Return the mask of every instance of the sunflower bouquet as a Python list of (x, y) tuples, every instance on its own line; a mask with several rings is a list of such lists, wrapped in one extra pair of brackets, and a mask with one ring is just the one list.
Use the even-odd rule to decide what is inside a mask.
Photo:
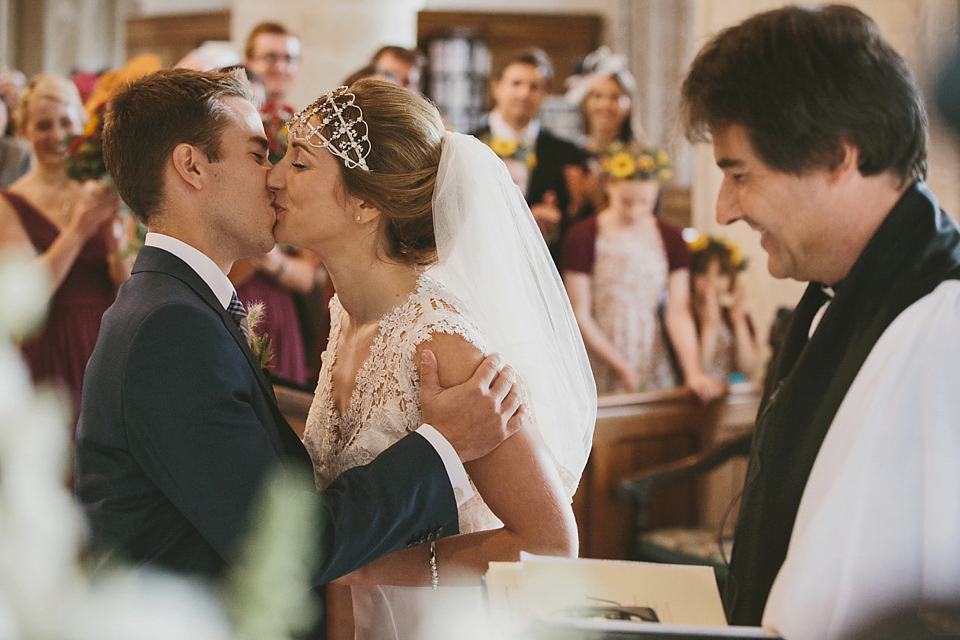
[(602, 172), (608, 179), (619, 180), (669, 180), (672, 176), (672, 168), (668, 154), (663, 150), (649, 148), (634, 144), (625, 144), (621, 142), (615, 142), (606, 149), (599, 157), (599, 161)]

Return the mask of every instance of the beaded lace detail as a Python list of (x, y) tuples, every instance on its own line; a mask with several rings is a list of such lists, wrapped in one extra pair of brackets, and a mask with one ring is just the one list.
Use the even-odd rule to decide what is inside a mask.
[[(323, 489), (346, 469), (369, 463), (381, 452), (422, 424), (419, 397), (419, 370), (414, 360), (417, 347), (436, 333), (457, 334), (486, 354), (489, 347), (479, 329), (469, 317), (463, 305), (451, 292), (429, 275), (422, 274), (408, 299), (379, 320), (379, 329), (369, 355), (359, 369), (347, 409), (341, 415), (334, 406), (332, 391), (332, 374), (340, 332), (343, 310), (336, 295), (330, 302), (331, 326), (327, 347), (322, 356), (322, 365), (316, 392), (306, 423), (304, 442), (313, 462), (317, 489)], [(459, 507), (461, 533), (491, 529), (502, 525), (477, 494)]]

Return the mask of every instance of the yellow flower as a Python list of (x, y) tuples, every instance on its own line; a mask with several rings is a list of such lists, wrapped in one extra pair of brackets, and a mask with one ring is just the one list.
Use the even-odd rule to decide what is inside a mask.
[(500, 157), (510, 157), (517, 151), (517, 145), (515, 141), (498, 137), (493, 137), (489, 144), (490, 148)]
[(637, 161), (637, 165), (641, 171), (648, 171), (654, 169), (657, 165), (656, 161), (649, 155), (644, 154), (639, 157)]
[(704, 234), (700, 234), (694, 241), (689, 243), (689, 249), (694, 252), (703, 250), (707, 248), (709, 244), (709, 238)]
[(613, 156), (609, 159), (607, 169), (613, 178), (622, 180), (630, 177), (636, 170), (636, 165), (631, 155), (626, 152), (620, 152)]
[(536, 168), (537, 164), (537, 156), (533, 153), (529, 153), (526, 158), (526, 163), (528, 167), (532, 170)]
[(88, 136), (94, 134), (96, 130), (99, 123), (99, 113), (94, 113), (89, 119), (84, 129), (83, 134), (84, 136)]
[(659, 165), (665, 165), (669, 163), (669, 157), (665, 150), (661, 150), (657, 152), (656, 160)]
[(731, 262), (734, 268), (738, 268), (741, 264), (742, 258), (741, 252), (739, 246), (733, 243), (728, 243), (728, 247), (731, 253)]
[(658, 174), (659, 180), (669, 180), (672, 176), (672, 170), (668, 167), (664, 167), (659, 170)]

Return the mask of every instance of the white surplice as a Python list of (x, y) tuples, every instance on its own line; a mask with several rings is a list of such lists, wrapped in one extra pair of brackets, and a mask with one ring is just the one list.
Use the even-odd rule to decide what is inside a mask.
[(786, 559), (772, 588), (763, 616), (763, 626), (790, 640), (824, 640), (840, 638), (898, 605), (919, 602), (960, 602), (960, 281), (947, 281), (901, 313), (879, 338), (839, 407), (814, 464), (800, 504)]

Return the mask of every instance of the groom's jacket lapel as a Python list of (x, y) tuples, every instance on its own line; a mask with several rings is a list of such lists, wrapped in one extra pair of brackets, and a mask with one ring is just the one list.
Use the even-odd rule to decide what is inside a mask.
[(188, 265), (178, 257), (162, 249), (146, 246), (141, 248), (131, 274), (142, 272), (158, 272), (174, 277), (186, 284), (211, 310), (219, 316), (225, 328), (233, 338), (243, 353), (266, 399), (277, 425), (276, 431), (264, 425), (279, 452), (283, 450), (298, 456), (301, 451), (305, 452), (293, 429), (287, 423), (280, 410), (271, 384), (233, 319), (222, 306), (206, 282)]

